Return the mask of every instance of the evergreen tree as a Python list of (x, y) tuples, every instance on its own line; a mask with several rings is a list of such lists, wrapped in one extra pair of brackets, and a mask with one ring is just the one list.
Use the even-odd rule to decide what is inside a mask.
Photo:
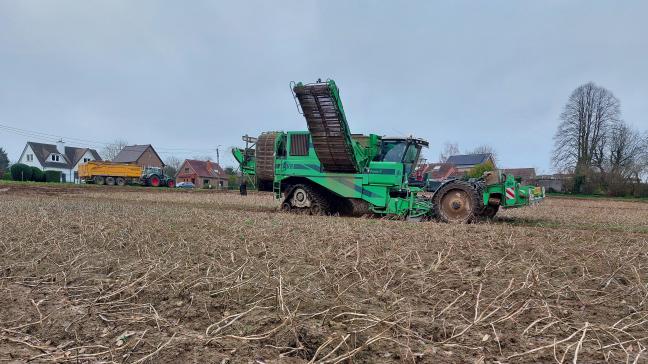
[(0, 174), (4, 173), (8, 168), (9, 164), (9, 160), (7, 154), (2, 147), (1, 149), (0, 147)]

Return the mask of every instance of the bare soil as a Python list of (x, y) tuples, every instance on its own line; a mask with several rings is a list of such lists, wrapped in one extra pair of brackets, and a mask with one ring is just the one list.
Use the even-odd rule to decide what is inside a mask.
[(393, 221), (378, 219), (305, 216), (280, 213), (271, 195), (254, 193), (244, 198), (234, 193), (180, 193), (146, 189), (66, 188), (0, 185), (0, 361), (4, 362), (243, 363), (371, 362), (446, 363), (469, 362), (648, 362), (648, 204), (632, 202), (549, 199), (537, 206), (501, 212), (495, 222), (466, 225)]

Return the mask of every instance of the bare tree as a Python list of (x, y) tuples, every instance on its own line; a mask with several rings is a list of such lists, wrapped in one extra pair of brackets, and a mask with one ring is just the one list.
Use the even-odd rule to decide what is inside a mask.
[(105, 160), (111, 161), (115, 158), (124, 147), (128, 145), (128, 141), (121, 139), (117, 139), (111, 143), (106, 145), (101, 151), (101, 157)]
[(456, 143), (445, 142), (444, 147), (442, 151), (439, 155), (439, 162), (444, 163), (445, 163), (450, 156), (460, 154), (460, 152), (458, 144)]
[(209, 155), (205, 155), (201, 156), (198, 155), (194, 155), (192, 158), (192, 159), (206, 161), (214, 161), (213, 157)]
[(493, 160), (497, 165), (498, 157), (495, 148), (489, 145), (484, 144), (477, 147), (467, 153), (468, 154), (491, 154)]
[(164, 173), (169, 176), (175, 176), (179, 170), (179, 169), (184, 162), (184, 160), (182, 160), (175, 156), (170, 156), (165, 159), (165, 162)]
[(644, 167), (643, 163), (646, 156), (646, 142), (638, 131), (629, 126), (624, 122), (619, 122), (611, 127), (607, 139), (607, 144), (606, 173), (619, 176), (625, 179), (637, 179), (639, 174)]
[(639, 158), (640, 174), (640, 179), (645, 181), (648, 182), (648, 131), (646, 131), (643, 136), (642, 138), (643, 152), (642, 156)]
[(620, 104), (618, 99), (608, 90), (591, 82), (580, 86), (573, 91), (560, 117), (561, 122), (554, 137), (553, 166), (560, 170), (572, 170), (581, 175), (585, 174), (594, 166), (601, 163), (603, 159), (604, 146), (608, 130), (620, 120)]

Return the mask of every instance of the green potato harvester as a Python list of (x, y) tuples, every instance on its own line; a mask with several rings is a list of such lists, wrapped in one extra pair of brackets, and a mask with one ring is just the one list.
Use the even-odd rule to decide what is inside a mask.
[(277, 199), (281, 199), (281, 209), (287, 212), (298, 212), (318, 215), (351, 214), (356, 210), (362, 210), (373, 214), (413, 220), (427, 220), (434, 219), (446, 222), (465, 223), (495, 216), (499, 208), (524, 207), (544, 199), (544, 189), (532, 186), (524, 186), (513, 176), (494, 171), (486, 173), (482, 178), (474, 179), (455, 178), (444, 181), (434, 191), (430, 191), (423, 185), (410, 184), (410, 178), (418, 163), (422, 148), (429, 146), (427, 141), (413, 137), (386, 137), (375, 134), (363, 135), (351, 134), (336, 82), (332, 80), (324, 81), (319, 80), (313, 84), (293, 83), (291, 88), (299, 110), (306, 120), (307, 131), (268, 131), (255, 138), (244, 136), (246, 148), (233, 148), (232, 153), (239, 163), (242, 174), (261, 191), (272, 191)]

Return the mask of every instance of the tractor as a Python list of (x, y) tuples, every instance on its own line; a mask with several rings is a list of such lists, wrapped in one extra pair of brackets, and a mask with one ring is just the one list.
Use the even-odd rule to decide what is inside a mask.
[[(292, 83), (291, 88), (299, 111), (305, 118), (308, 131), (264, 132), (257, 138), (243, 137), (247, 148), (235, 148), (231, 151), (239, 163), (244, 176), (255, 183), (259, 190), (273, 192), (276, 198), (281, 200), (282, 211), (324, 215), (336, 214), (349, 215), (360, 206), (372, 214), (412, 220), (437, 220), (455, 223), (468, 223), (479, 219), (492, 217), (505, 199), (499, 195), (506, 196), (508, 185), (501, 180), (486, 176), (477, 180), (452, 179), (442, 183), (431, 196), (425, 194), (425, 187), (409, 185), (409, 177), (416, 168), (422, 148), (428, 147), (428, 141), (413, 137), (385, 137), (374, 134), (365, 135), (351, 134), (336, 82), (319, 80), (313, 84)], [(519, 205), (532, 200), (537, 203), (543, 196), (541, 191), (520, 188), (514, 185), (513, 192)], [(524, 190), (532, 195), (522, 196)]]
[(142, 170), (140, 178), (140, 183), (145, 186), (160, 187), (167, 187), (171, 188), (175, 187), (175, 181), (172, 177), (165, 175), (162, 169), (158, 167), (147, 167)]

